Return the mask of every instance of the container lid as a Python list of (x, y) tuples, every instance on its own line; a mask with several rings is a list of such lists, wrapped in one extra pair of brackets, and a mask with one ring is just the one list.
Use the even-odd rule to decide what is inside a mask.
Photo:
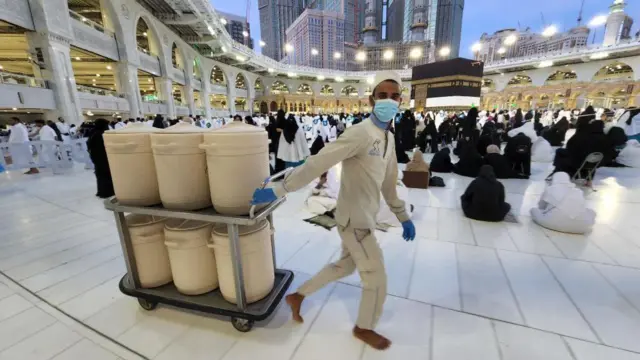
[(187, 133), (202, 133), (209, 132), (212, 130), (198, 127), (192, 124), (185, 122), (180, 122), (176, 124), (160, 131), (160, 133), (176, 134)]
[(144, 226), (150, 225), (165, 221), (166, 217), (153, 216), (147, 215), (131, 214), (126, 217), (126, 222), (129, 227), (133, 227)]
[(200, 221), (179, 219), (168, 219), (165, 224), (165, 229), (173, 231), (188, 231), (200, 229), (204, 227), (210, 226), (213, 224), (209, 223)]
[[(238, 226), (239, 230), (239, 235), (241, 236), (246, 235), (263, 230), (268, 224), (268, 220), (264, 220), (256, 224), (250, 226), (240, 225)], [(227, 225), (223, 224), (216, 224), (212, 230), (213, 234), (228, 237), (228, 229)]]
[(252, 125), (247, 124), (243, 122), (234, 121), (222, 127), (217, 129), (212, 133), (219, 134), (223, 134), (254, 133), (264, 133), (266, 136), (266, 132), (264, 128)]
[(105, 134), (120, 134), (141, 133), (151, 133), (160, 132), (164, 130), (148, 126), (144, 123), (135, 123), (131, 123), (126, 126), (119, 129), (106, 131)]

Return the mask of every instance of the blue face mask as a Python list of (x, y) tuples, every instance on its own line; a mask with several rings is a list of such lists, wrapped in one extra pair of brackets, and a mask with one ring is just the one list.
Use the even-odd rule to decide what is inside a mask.
[(375, 101), (373, 112), (378, 120), (386, 123), (393, 119), (397, 113), (399, 109), (399, 103), (391, 99), (379, 99)]

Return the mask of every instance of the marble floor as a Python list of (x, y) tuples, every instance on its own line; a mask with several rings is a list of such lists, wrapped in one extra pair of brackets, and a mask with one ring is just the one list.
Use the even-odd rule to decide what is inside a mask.
[[(125, 269), (112, 214), (96, 199), (93, 174), (80, 168), (63, 175), (42, 174), (30, 177), (15, 172), (0, 174), (0, 360), (7, 359), (191, 359), (355, 360), (359, 359), (488, 360), (640, 360), (640, 184), (640, 171), (633, 169), (599, 169), (595, 185), (598, 192), (588, 193), (589, 205), (597, 211), (597, 223), (592, 233), (585, 236), (568, 235), (545, 230), (532, 223), (528, 215), (543, 190), (549, 164), (534, 164), (532, 180), (503, 180), (519, 223), (482, 223), (465, 218), (459, 208), (459, 197), (471, 179), (443, 174), (447, 187), (410, 191), (418, 237), (414, 243), (403, 242), (398, 228), (377, 235), (384, 251), (389, 281), (389, 295), (379, 330), (390, 337), (394, 345), (386, 352), (372, 351), (349, 335), (357, 312), (359, 278), (356, 274), (309, 297), (304, 306), (305, 324), (293, 324), (287, 307), (280, 306), (272, 318), (257, 325), (251, 333), (238, 333), (227, 320), (162, 306), (150, 313), (141, 309), (136, 300), (120, 293), (117, 284)], [(339, 239), (336, 233), (302, 222), (305, 191), (290, 194), (287, 201), (275, 214), (277, 263), (297, 273), (291, 291), (339, 254)]]

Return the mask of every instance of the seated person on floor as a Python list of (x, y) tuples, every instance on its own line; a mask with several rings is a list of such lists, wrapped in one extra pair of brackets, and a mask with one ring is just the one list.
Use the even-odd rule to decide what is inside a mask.
[(502, 221), (511, 209), (511, 205), (505, 202), (505, 191), (504, 187), (496, 178), (493, 169), (490, 165), (482, 165), (479, 176), (470, 183), (465, 192), (461, 197), (461, 203), (462, 209), (466, 217), (477, 220), (484, 221), (497, 222)]
[(411, 161), (407, 164), (403, 173), (402, 183), (409, 188), (413, 188), (424, 189), (428, 188), (430, 182), (429, 165), (424, 160), (423, 153), (419, 150), (415, 150)]
[(512, 168), (517, 171), (529, 176), (531, 175), (531, 153), (532, 141), (525, 133), (519, 133), (516, 135), (509, 138), (504, 153)]
[(531, 209), (531, 213), (533, 221), (542, 227), (561, 232), (581, 234), (589, 232), (594, 225), (596, 216), (595, 212), (587, 207), (583, 192), (572, 183), (568, 174), (564, 172), (557, 172), (552, 177), (551, 184), (547, 186), (541, 197), (537, 207)]
[[(340, 187), (337, 172), (337, 166), (334, 166), (311, 184), (312, 188), (308, 198), (305, 200), (306, 210), (315, 215), (322, 215), (335, 210)], [(380, 208), (377, 215), (377, 224), (384, 228), (389, 227), (398, 227), (402, 226), (384, 200), (381, 196)], [(405, 201), (407, 214), (411, 216), (414, 206), (410, 205), (408, 189), (398, 180), (396, 188), (399, 198)]]
[(615, 156), (615, 149), (609, 138), (604, 133), (604, 123), (598, 119), (588, 123), (581, 120), (578, 124), (575, 134), (571, 137), (567, 143), (566, 149), (564, 148), (557, 149), (554, 161), (554, 172), (567, 172), (571, 178), (575, 174), (589, 154), (599, 152), (603, 154), (603, 158), (601, 165), (608, 164)]
[(447, 147), (443, 147), (439, 152), (435, 154), (431, 161), (430, 166), (430, 170), (433, 172), (449, 173), (453, 171), (453, 165), (451, 161), (450, 153), (450, 149)]
[(627, 142), (625, 146), (619, 153), (616, 159), (616, 163), (629, 167), (636, 168), (640, 168), (640, 144), (636, 139), (632, 139)]
[(555, 153), (553, 149), (549, 143), (546, 139), (542, 137), (538, 137), (532, 144), (531, 155), (531, 162), (552, 163)]
[(476, 177), (480, 171), (480, 167), (484, 164), (484, 160), (477, 150), (476, 145), (470, 142), (465, 143), (461, 150), (460, 160), (455, 164), (454, 169), (455, 173), (463, 176), (472, 177)]
[(617, 122), (617, 126), (623, 128), (629, 140), (634, 139), (640, 141), (640, 108), (632, 108), (627, 110), (618, 118)]
[(565, 139), (566, 133), (569, 130), (570, 126), (569, 122), (566, 117), (563, 117), (559, 120), (548, 129), (542, 133), (542, 137), (543, 137), (549, 142), (551, 146), (562, 146)]
[(486, 150), (487, 155), (484, 157), (486, 164), (490, 165), (493, 169), (495, 174), (498, 179), (506, 179), (510, 178), (521, 179), (528, 179), (529, 176), (522, 174), (518, 173), (517, 171), (513, 170), (510, 164), (504, 156), (500, 154), (500, 149), (495, 145), (489, 145)]

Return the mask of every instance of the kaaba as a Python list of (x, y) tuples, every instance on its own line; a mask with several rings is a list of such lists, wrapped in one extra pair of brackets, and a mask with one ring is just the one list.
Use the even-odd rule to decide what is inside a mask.
[(484, 64), (479, 61), (461, 58), (426, 64), (413, 67), (412, 74), (411, 100), (416, 111), (431, 110), (467, 110), (480, 102), (482, 80)]

